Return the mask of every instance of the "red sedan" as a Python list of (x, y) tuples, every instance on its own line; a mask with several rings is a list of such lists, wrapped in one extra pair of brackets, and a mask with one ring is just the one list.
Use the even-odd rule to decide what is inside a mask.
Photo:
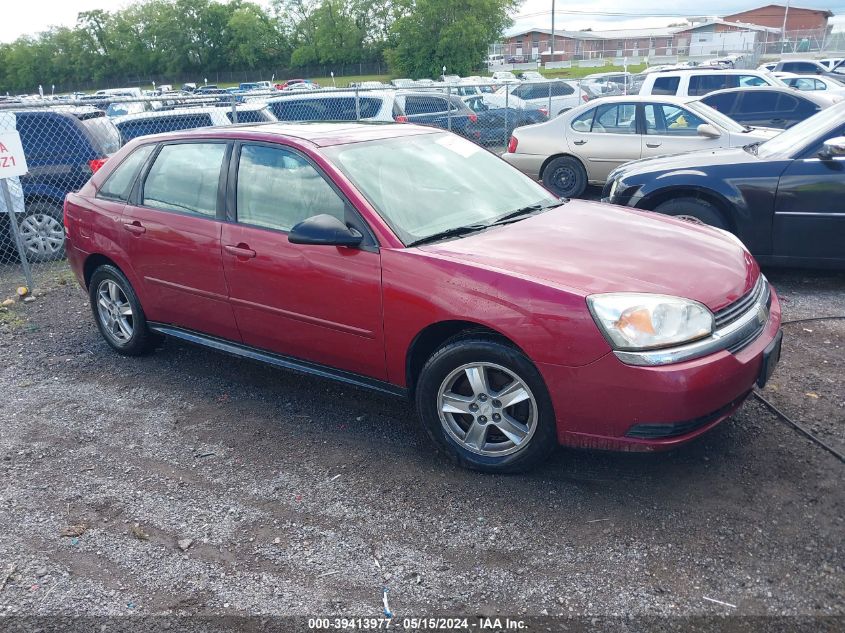
[(279, 366), (415, 399), (421, 421), (435, 442), (465, 466), (486, 471), (515, 471), (535, 465), (559, 444), (627, 450), (672, 448), (707, 431), (737, 409), (755, 385), (765, 383), (779, 358), (781, 310), (776, 295), (741, 242), (726, 232), (643, 211), (558, 198), (486, 150), (447, 132), (413, 125), (314, 124), (262, 126), (195, 130), (136, 139), (114, 155), (78, 194), (68, 195), (65, 207), (68, 258), (80, 283), (89, 291), (94, 318), (106, 341), (120, 354), (141, 355), (161, 334)]

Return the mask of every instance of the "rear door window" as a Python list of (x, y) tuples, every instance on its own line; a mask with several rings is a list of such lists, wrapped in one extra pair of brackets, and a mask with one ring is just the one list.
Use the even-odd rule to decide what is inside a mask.
[(688, 94), (691, 96), (701, 96), (717, 90), (729, 88), (737, 87), (738, 83), (738, 79), (736, 75), (718, 74), (702, 74), (700, 75), (694, 75), (690, 76)]
[(765, 86), (769, 85), (763, 78), (753, 75), (739, 75), (739, 87), (750, 87)]
[(676, 95), (680, 81), (680, 77), (665, 77), (661, 76), (656, 78), (652, 90), (652, 94), (657, 95)]
[(446, 99), (441, 98), (424, 96), (408, 96), (405, 100), (405, 111), (407, 115), (416, 115), (440, 113), (447, 111)]
[(146, 177), (143, 189), (142, 205), (152, 208), (211, 217), (216, 217), (219, 180), (227, 144), (221, 143), (185, 143), (163, 145)]
[(129, 197), (133, 184), (139, 171), (154, 149), (155, 145), (145, 145), (138, 148), (127, 157), (109, 176), (98, 192), (97, 196), (115, 200), (127, 201)]
[(611, 104), (598, 106), (591, 131), (595, 133), (636, 134), (636, 106), (633, 104)]

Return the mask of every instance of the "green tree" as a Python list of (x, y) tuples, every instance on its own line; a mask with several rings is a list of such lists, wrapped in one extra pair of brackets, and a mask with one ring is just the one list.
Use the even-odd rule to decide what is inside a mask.
[(508, 13), (517, 6), (516, 0), (464, 0), (459, 3), (452, 0), (416, 0), (410, 11), (395, 21), (391, 30), (390, 44), (385, 56), (390, 66), (401, 74), (416, 77), (437, 77), (445, 65), (448, 73), (467, 74), (480, 65), (486, 56), (490, 44), (494, 43), (511, 23)]

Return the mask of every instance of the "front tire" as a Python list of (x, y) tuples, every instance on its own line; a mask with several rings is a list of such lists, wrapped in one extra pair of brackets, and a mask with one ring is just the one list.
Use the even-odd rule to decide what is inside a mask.
[(587, 174), (583, 165), (578, 159), (568, 156), (563, 156), (552, 160), (543, 171), (542, 181), (544, 185), (559, 197), (572, 198), (582, 196), (588, 184)]
[(119, 269), (111, 265), (103, 265), (95, 270), (89, 283), (89, 296), (94, 318), (103, 337), (114, 350), (123, 355), (134, 356), (144, 354), (153, 348), (157, 337), (149, 328), (141, 305), (129, 281)]
[(654, 209), (657, 212), (690, 221), (703, 223), (721, 229), (728, 230), (727, 224), (724, 218), (716, 206), (709, 202), (697, 198), (687, 197), (682, 197), (663, 202)]
[(479, 471), (494, 473), (517, 472), (530, 469), (542, 462), (557, 445), (555, 415), (544, 381), (533, 363), (520, 351), (509, 345), (491, 338), (464, 337), (445, 344), (427, 361), (420, 374), (416, 389), (416, 407), (425, 429), (437, 445), (462, 466)]

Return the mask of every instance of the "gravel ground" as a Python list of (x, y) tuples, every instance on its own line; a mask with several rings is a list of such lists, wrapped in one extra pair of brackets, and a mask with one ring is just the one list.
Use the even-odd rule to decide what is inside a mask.
[[(431, 614), (704, 615), (708, 614), (845, 616), (845, 485), (845, 464), (796, 433), (752, 399), (732, 418), (696, 442), (670, 453), (648, 455), (559, 450), (544, 468), (524, 476), (485, 476), (457, 469), (432, 450), (407, 403), (168, 341), (152, 356), (127, 360), (112, 353), (95, 330), (85, 295), (60, 267), (54, 267), (43, 296), (0, 313), (0, 385), (3, 413), (0, 438), (0, 582), (13, 569), (0, 592), (0, 614), (314, 614), (381, 615), (383, 586), (396, 616)], [(765, 395), (841, 450), (845, 442), (845, 320), (786, 325), (783, 359)], [(783, 296), (786, 319), (845, 314), (845, 273), (768, 271)]]

